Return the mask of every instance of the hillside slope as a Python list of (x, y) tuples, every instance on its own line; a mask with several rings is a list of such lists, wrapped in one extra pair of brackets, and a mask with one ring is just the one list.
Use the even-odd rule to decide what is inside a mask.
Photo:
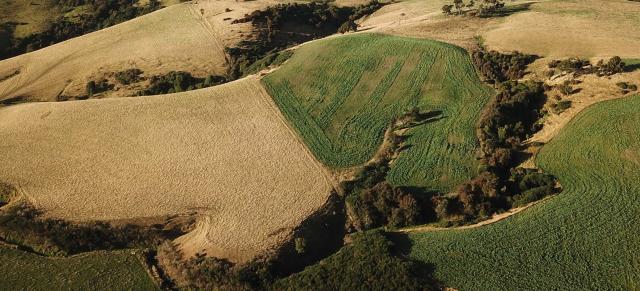
[(412, 128), (407, 134), (406, 148), (392, 167), (389, 178), (396, 185), (425, 187), (445, 191), (471, 176), (475, 171), (474, 154), (477, 144), (474, 127), (480, 111), (493, 91), (480, 82), (466, 52), (458, 47), (438, 42), (373, 34), (356, 34), (317, 41), (301, 46), (287, 63), (263, 79), (267, 89), (288, 119), (300, 134), (319, 160), (334, 168), (348, 167), (364, 163), (374, 154), (382, 140), (384, 131), (393, 118), (416, 106), (423, 111), (435, 111), (440, 119)]
[[(223, 47), (234, 45), (238, 42), (242, 34), (250, 31), (250, 24), (231, 24), (232, 19), (241, 18), (244, 14), (267, 5), (273, 1), (236, 2), (232, 1), (202, 1), (198, 4), (186, 3), (171, 6), (129, 21), (39, 50), (6, 60), (0, 61), (0, 101), (13, 98), (42, 101), (56, 101), (59, 95), (74, 96), (85, 94), (85, 86), (88, 81), (102, 78), (105, 74), (133, 68), (141, 69), (147, 76), (161, 74), (174, 70), (184, 70), (201, 77), (208, 75), (225, 75), (227, 66)], [(130, 96), (131, 92), (114, 92), (112, 96)], [(233, 8), (231, 12), (224, 12), (228, 8)]]
[(640, 3), (626, 0), (578, 0), (568, 1), (552, 0), (530, 1), (525, 0), (505, 1), (512, 11), (505, 16), (488, 18), (449, 16), (442, 15), (441, 7), (445, 4), (453, 4), (452, 0), (437, 0), (431, 1), (409, 0), (389, 4), (362, 21), (361, 26), (369, 31), (404, 36), (434, 39), (458, 45), (468, 49), (476, 47), (479, 41), (489, 49), (501, 51), (518, 51), (550, 57), (609, 57), (615, 55), (630, 58), (640, 58), (640, 16)]
[(640, 251), (640, 227), (637, 220), (640, 215), (640, 189), (637, 182), (640, 178), (640, 131), (637, 126), (640, 122), (640, 95), (597, 104), (581, 113), (548, 144), (543, 148), (538, 157), (539, 165), (546, 171), (558, 176), (565, 190), (560, 195), (500, 222), (475, 229), (418, 233), (410, 236), (413, 246), (410, 256), (435, 265), (436, 276), (447, 285), (462, 290), (577, 290), (633, 290), (640, 287), (640, 262), (637, 255)]
[(252, 77), (219, 86), (172, 95), (47, 103), (28, 103), (0, 109), (0, 148), (4, 154), (0, 166), (0, 180), (19, 187), (33, 205), (49, 216), (75, 221), (129, 219), (191, 213), (196, 213), (201, 220), (196, 231), (199, 239), (193, 241), (193, 235), (181, 240), (189, 255), (204, 249), (209, 254), (237, 261), (247, 260), (282, 242), (299, 223), (326, 202), (331, 188), (324, 170), (312, 157), (289, 129), (257, 79)]

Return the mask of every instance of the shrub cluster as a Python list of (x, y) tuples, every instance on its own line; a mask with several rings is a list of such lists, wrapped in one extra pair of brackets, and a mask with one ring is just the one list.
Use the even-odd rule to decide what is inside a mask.
[(537, 56), (524, 54), (517, 52), (510, 54), (504, 54), (494, 51), (475, 50), (472, 55), (472, 59), (475, 65), (481, 73), (488, 80), (495, 83), (499, 83), (509, 80), (516, 80), (522, 78), (525, 74), (526, 66), (538, 58)]
[(284, 51), (272, 52), (268, 54), (262, 58), (254, 62), (242, 71), (243, 76), (244, 76), (256, 73), (270, 66), (277, 66), (283, 63), (293, 55), (293, 51), (289, 50), (282, 50)]
[(112, 89), (113, 89), (114, 85), (109, 83), (106, 79), (102, 79), (98, 81), (88, 81), (85, 88), (86, 90), (87, 97), (92, 97), (93, 95), (108, 91)]
[(577, 75), (591, 74), (595, 74), (598, 76), (610, 76), (615, 74), (624, 72), (626, 65), (619, 56), (615, 56), (606, 61), (601, 59), (594, 66), (589, 60), (577, 58), (570, 58), (562, 60), (553, 60), (548, 65), (550, 69), (559, 71), (565, 73), (573, 73)]
[(237, 265), (232, 263), (227, 260), (206, 256), (206, 254), (198, 253), (195, 257), (186, 259), (182, 257), (181, 253), (172, 243), (167, 241), (162, 244), (158, 247), (158, 263), (174, 280), (173, 284), (181, 289), (212, 290), (265, 290), (273, 281), (273, 276), (268, 262), (257, 260), (252, 261), (242, 265)]
[(57, 255), (67, 255), (96, 250), (108, 250), (128, 248), (152, 247), (169, 237), (174, 237), (181, 232), (175, 229), (165, 230), (160, 226), (148, 228), (130, 224), (117, 226), (104, 222), (91, 222), (80, 224), (75, 224), (59, 219), (40, 219), (38, 211), (26, 205), (19, 205), (0, 213), (0, 234), (4, 240), (33, 249), (41, 253)]
[(433, 112), (421, 113), (416, 107), (392, 121), (385, 136), (385, 141), (388, 145), (384, 152), (380, 153), (376, 161), (362, 167), (352, 180), (341, 182), (342, 192), (346, 194), (345, 205), (347, 216), (347, 231), (362, 231), (382, 226), (393, 227), (401, 227), (420, 223), (433, 216), (432, 206), (429, 198), (424, 195), (417, 195), (416, 190), (410, 191), (406, 189), (392, 186), (385, 180), (392, 158), (397, 155), (405, 138), (396, 134), (396, 130), (413, 126), (420, 124), (423, 120), (434, 116)]
[(558, 114), (559, 114), (563, 112), (567, 109), (571, 107), (572, 103), (570, 100), (561, 100), (556, 103), (552, 103), (550, 106), (553, 113)]
[(27, 36), (23, 38), (13, 38), (13, 30), (8, 26), (4, 24), (4, 29), (0, 29), (0, 35), (5, 36), (12, 36), (9, 38), (0, 38), (6, 43), (0, 43), (0, 60), (35, 50), (81, 35), (114, 25), (148, 13), (161, 8), (160, 2), (156, 0), (150, 0), (146, 6), (138, 5), (138, 0), (60, 0), (56, 3), (62, 6), (63, 10), (69, 10), (81, 5), (91, 5), (91, 9), (87, 9), (88, 13), (79, 16), (77, 20), (72, 21), (68, 20), (63, 17), (56, 20), (44, 31)]
[(464, 0), (453, 0), (453, 4), (446, 4), (442, 6), (441, 11), (446, 15), (469, 15), (483, 17), (489, 17), (502, 15), (505, 4), (503, 1), (497, 0), (482, 0), (477, 2), (481, 3), (476, 7), (477, 1), (471, 0), (467, 3), (464, 2)]
[(454, 218), (463, 221), (475, 221), (487, 218), (494, 213), (504, 211), (514, 207), (519, 207), (540, 199), (555, 192), (556, 179), (552, 176), (532, 169), (516, 168), (510, 168), (508, 174), (502, 175), (493, 171), (485, 171), (461, 185), (454, 195), (440, 196), (434, 198), (435, 211), (438, 218), (445, 222)]
[(192, 76), (190, 73), (181, 71), (172, 71), (162, 75), (152, 76), (150, 79), (150, 83), (147, 88), (138, 92), (138, 96), (151, 95), (155, 95), (181, 92), (204, 88), (224, 83), (227, 81), (226, 77), (210, 75), (205, 78), (200, 78)]
[(292, 3), (280, 4), (268, 7), (263, 10), (256, 10), (240, 19), (236, 19), (231, 23), (240, 23), (251, 22), (256, 35), (255, 39), (242, 41), (237, 47), (229, 47), (225, 49), (230, 61), (230, 69), (229, 74), (232, 79), (243, 75), (249, 66), (266, 55), (309, 40), (329, 35), (339, 31), (344, 32), (358, 28), (353, 21), (377, 10), (384, 5), (375, 0), (373, 0), (367, 4), (355, 7), (339, 7), (327, 2), (314, 1), (309, 3)]
[(423, 221), (420, 204), (413, 194), (406, 191), (400, 188), (394, 188), (385, 181), (383, 181), (372, 186), (360, 189), (348, 196), (345, 201), (346, 209), (351, 227), (356, 230), (363, 230), (370, 229), (381, 226), (398, 227), (416, 224)]
[(532, 81), (519, 82), (515, 81), (508, 81), (498, 84), (498, 93), (485, 109), (480, 119), (478, 134), (481, 144), (483, 160), (488, 167), (505, 169), (512, 165), (511, 151), (516, 150), (523, 141), (542, 127), (537, 121), (543, 115), (542, 108), (546, 100), (543, 83)]
[(621, 89), (624, 94), (634, 91), (637, 91), (638, 89), (637, 85), (628, 83), (626, 82), (619, 82), (615, 84)]
[(473, 52), (473, 61), (484, 76), (495, 84), (498, 92), (486, 107), (479, 121), (477, 133), (481, 146), (479, 175), (462, 184), (453, 195), (438, 196), (433, 199), (437, 216), (443, 221), (457, 219), (468, 221), (485, 218), (495, 213), (536, 200), (555, 192), (555, 177), (533, 170), (518, 168), (517, 164), (523, 142), (542, 127), (537, 121), (544, 115), (543, 106), (546, 101), (545, 88), (542, 82), (530, 81), (517, 81), (524, 76), (526, 65), (534, 61), (535, 57), (517, 53), (511, 54), (502, 54), (495, 52)]
[(123, 71), (118, 72), (114, 73), (116, 81), (123, 85), (127, 85), (141, 81), (143, 79), (139, 76), (143, 73), (140, 69), (134, 68), (130, 69)]

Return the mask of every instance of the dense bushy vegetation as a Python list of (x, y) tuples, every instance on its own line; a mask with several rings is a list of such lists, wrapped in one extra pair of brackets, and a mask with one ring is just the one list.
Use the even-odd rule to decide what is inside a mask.
[(572, 103), (572, 101), (568, 100), (562, 100), (555, 103), (550, 104), (550, 107), (553, 113), (558, 114), (559, 114), (571, 107)]
[(140, 69), (134, 68), (130, 69), (128, 69), (124, 71), (120, 71), (115, 73), (115, 78), (119, 83), (123, 85), (127, 85), (141, 81), (142, 79), (140, 75), (143, 73)]
[(509, 80), (516, 80), (522, 78), (525, 74), (526, 67), (535, 60), (538, 56), (524, 54), (517, 52), (509, 54), (505, 54), (494, 51), (477, 50), (473, 52), (472, 57), (474, 63), (482, 75), (489, 81), (496, 83), (503, 82)]
[(383, 232), (376, 230), (353, 235), (353, 241), (335, 254), (327, 258), (320, 263), (312, 266), (299, 273), (276, 282), (271, 289), (278, 290), (426, 290), (437, 289), (430, 275), (430, 268), (421, 263), (405, 259), (394, 255), (394, 243), (387, 238)]
[(237, 265), (226, 260), (213, 257), (208, 257), (204, 254), (198, 253), (194, 258), (183, 258), (180, 251), (170, 242), (166, 242), (158, 248), (158, 262), (168, 273), (173, 275), (173, 285), (186, 289), (219, 290), (264, 290), (273, 280), (269, 263), (259, 259), (242, 265)]
[[(162, 75), (156, 75), (149, 77), (145, 77), (141, 76), (143, 72), (138, 69), (134, 68), (113, 73), (111, 76), (115, 78), (115, 81), (121, 85), (129, 85), (147, 80), (148, 79), (149, 83), (146, 88), (137, 92), (138, 96), (156, 95), (163, 94), (176, 93), (209, 87), (221, 84), (228, 81), (226, 77), (214, 75), (210, 75), (205, 78), (193, 77), (190, 72), (176, 71), (171, 71)], [(116, 86), (108, 80), (103, 78), (97, 81), (91, 80), (86, 85), (86, 97), (92, 97), (97, 94), (111, 90)]]
[(138, 96), (149, 95), (155, 95), (181, 92), (204, 88), (216, 85), (221, 84), (227, 81), (226, 77), (210, 75), (205, 78), (200, 78), (192, 76), (190, 73), (181, 71), (172, 71), (163, 75), (159, 75), (150, 77), (150, 83), (147, 88), (138, 92)]
[(631, 84), (627, 82), (619, 82), (615, 84), (621, 89), (624, 94), (639, 90), (638, 89), (638, 86), (635, 84)]
[(74, 224), (67, 221), (56, 219), (44, 219), (39, 217), (39, 213), (31, 207), (26, 205), (18, 205), (0, 213), (0, 235), (4, 241), (10, 242), (42, 254), (55, 255), (66, 255), (95, 250), (108, 250), (139, 247), (152, 247), (158, 244), (164, 239), (174, 237), (181, 233), (179, 229), (163, 229), (163, 225), (149, 228), (128, 224), (116, 226), (105, 222), (91, 222), (79, 224)]
[(472, 221), (490, 216), (494, 213), (502, 211), (534, 201), (555, 192), (555, 178), (550, 175), (533, 170), (517, 168), (517, 164), (522, 155), (521, 150), (523, 142), (542, 127), (537, 121), (544, 115), (542, 108), (546, 100), (545, 88), (542, 82), (517, 80), (524, 76), (526, 66), (536, 58), (518, 53), (510, 54), (502, 54), (495, 52), (473, 52), (473, 59), (480, 72), (496, 85), (498, 92), (494, 99), (487, 105), (479, 121), (477, 134), (481, 144), (479, 175), (460, 186), (454, 195), (441, 196), (434, 199), (437, 215), (443, 221), (452, 220)]
[(161, 8), (160, 2), (156, 0), (150, 0), (146, 6), (138, 5), (138, 0), (56, 0), (55, 4), (59, 5), (65, 10), (70, 10), (76, 7), (84, 5), (89, 5), (90, 9), (86, 9), (87, 13), (81, 15), (72, 21), (63, 17), (56, 20), (45, 30), (22, 38), (13, 38), (13, 26), (6, 24), (0, 31), (0, 36), (12, 36), (8, 38), (0, 38), (5, 43), (0, 43), (0, 59), (4, 59), (10, 57), (42, 48), (65, 40), (91, 32), (123, 22), (148, 13)]
[(484, 17), (489, 17), (503, 14), (504, 12), (505, 2), (498, 0), (484, 0), (478, 1), (479, 5), (473, 0), (469, 0), (469, 2), (465, 4), (464, 0), (453, 0), (453, 4), (446, 4), (442, 6), (442, 12), (447, 15), (470, 15)]
[(293, 51), (289, 50), (282, 51), (272, 52), (268, 54), (260, 59), (254, 62), (250, 65), (241, 71), (244, 76), (256, 73), (270, 66), (276, 66), (280, 65), (286, 61), (293, 53)]
[(241, 42), (237, 47), (229, 47), (225, 49), (231, 60), (230, 77), (235, 78), (247, 74), (247, 68), (254, 62), (269, 54), (309, 40), (326, 36), (338, 32), (344, 32), (357, 29), (353, 21), (374, 12), (382, 6), (377, 0), (373, 0), (367, 4), (355, 7), (338, 7), (328, 2), (292, 3), (280, 4), (268, 7), (263, 10), (256, 10), (242, 18), (233, 21), (232, 23), (238, 23), (251, 22), (256, 35), (254, 39)]
[(101, 79), (97, 81), (90, 80), (92, 81), (87, 82), (85, 89), (86, 91), (87, 97), (91, 97), (95, 94), (97, 94), (108, 91), (112, 89), (113, 89), (114, 85), (109, 83), (106, 79)]
[(571, 58), (560, 60), (553, 60), (548, 65), (553, 74), (556, 70), (562, 73), (572, 73), (576, 75), (595, 74), (599, 76), (610, 76), (615, 74), (624, 72), (626, 65), (619, 56), (615, 56), (606, 61), (606, 62), (601, 58), (594, 66), (589, 60), (577, 58)]

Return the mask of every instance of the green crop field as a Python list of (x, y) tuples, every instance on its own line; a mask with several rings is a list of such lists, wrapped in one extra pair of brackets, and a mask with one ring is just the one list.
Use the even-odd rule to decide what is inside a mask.
[(362, 164), (372, 157), (382, 141), (384, 131), (393, 118), (416, 106), (425, 111), (441, 111), (440, 119), (411, 129), (407, 142), (408, 148), (393, 165), (388, 177), (395, 186), (415, 186), (438, 190), (447, 191), (475, 173), (474, 152), (478, 144), (474, 130), (481, 109), (493, 93), (491, 89), (482, 84), (477, 76), (467, 52), (459, 47), (434, 41), (373, 34), (356, 34), (312, 42), (297, 49), (291, 59), (280, 68), (263, 79), (265, 86), (283, 113), (307, 144), (318, 159), (330, 167), (339, 168)]
[(462, 290), (638, 290), (640, 286), (640, 129), (640, 95), (598, 104), (581, 113), (555, 138), (542, 149), (538, 157), (538, 164), (547, 171), (558, 176), (565, 190), (557, 196), (498, 223), (474, 229), (413, 234), (409, 237), (414, 241), (410, 256), (435, 265), (436, 276), (447, 285)]
[(0, 248), (0, 290), (159, 290), (136, 257), (129, 251), (95, 252), (78, 255), (66, 258), (53, 258), (40, 256), (17, 250)]

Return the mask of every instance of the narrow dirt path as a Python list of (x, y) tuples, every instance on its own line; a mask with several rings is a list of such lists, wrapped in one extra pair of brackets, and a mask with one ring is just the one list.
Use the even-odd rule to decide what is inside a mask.
[(506, 219), (531, 207), (539, 203), (541, 203), (556, 196), (554, 195), (543, 198), (543, 199), (533, 202), (521, 207), (511, 209), (506, 212), (494, 215), (489, 219), (473, 224), (460, 226), (456, 227), (439, 227), (431, 225), (420, 226), (414, 227), (410, 227), (397, 230), (396, 232), (406, 233), (421, 232), (435, 231), (458, 230), (469, 229), (476, 228), (495, 223), (502, 220)]

